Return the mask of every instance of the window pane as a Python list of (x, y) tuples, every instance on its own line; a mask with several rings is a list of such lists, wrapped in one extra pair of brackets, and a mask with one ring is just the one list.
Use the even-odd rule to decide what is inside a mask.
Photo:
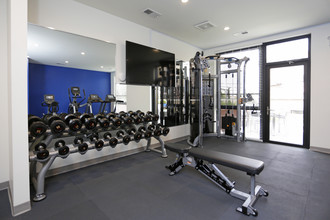
[(274, 44), (266, 46), (266, 63), (275, 62), (290, 60), (300, 59), (304, 58), (308, 58), (308, 38), (304, 38), (302, 39), (296, 40), (275, 44)]
[[(245, 82), (246, 90), (246, 94), (251, 94), (253, 98), (253, 101), (245, 103), (247, 108), (245, 122), (245, 134), (246, 138), (251, 139), (260, 139), (260, 122), (259, 91), (260, 77), (259, 79), (260, 71), (260, 48), (254, 48), (228, 53), (222, 54), (223, 57), (235, 57), (241, 59), (246, 56), (250, 59), (247, 63), (246, 68), (246, 84)], [(225, 75), (221, 75), (221, 88), (226, 90), (227, 86), (232, 87), (232, 81), (236, 83), (236, 76), (233, 80), (230, 74), (226, 79)], [(229, 105), (232, 101), (236, 106), (236, 97), (229, 97), (225, 95), (227, 91), (222, 91), (222, 101), (221, 105)], [(236, 86), (233, 91), (237, 90)], [(229, 99), (224, 98), (228, 97)]]

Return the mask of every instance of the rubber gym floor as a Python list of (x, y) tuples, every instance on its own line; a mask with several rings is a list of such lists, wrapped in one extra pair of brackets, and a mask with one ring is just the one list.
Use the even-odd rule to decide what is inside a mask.
[[(261, 160), (265, 162), (265, 168), (255, 181), (269, 192), (269, 197), (260, 197), (255, 206), (260, 214), (256, 217), (243, 215), (234, 210), (243, 202), (230, 196), (223, 191), (197, 171), (190, 167), (186, 167), (177, 175), (170, 177), (165, 166), (171, 164), (174, 160), (175, 154), (168, 151), (169, 157), (165, 159), (155, 152), (144, 152), (55, 176), (46, 179), (46, 191), (47, 197), (44, 201), (31, 203), (32, 210), (17, 217), (12, 218), (7, 194), (7, 190), (0, 191), (0, 219), (76, 219), (80, 219), (147, 220), (202, 220), (212, 220), (216, 219), (233, 220), (239, 219), (292, 220), (323, 220), (330, 219), (330, 186), (330, 155), (314, 152), (304, 149), (279, 145), (254, 142), (237, 143), (233, 141), (209, 137), (204, 139), (204, 145), (206, 149), (211, 149)], [(224, 167), (219, 167), (232, 181), (236, 180), (236, 188), (246, 192), (249, 192), (249, 176), (242, 172)], [(31, 189), (31, 198), (34, 193)]]

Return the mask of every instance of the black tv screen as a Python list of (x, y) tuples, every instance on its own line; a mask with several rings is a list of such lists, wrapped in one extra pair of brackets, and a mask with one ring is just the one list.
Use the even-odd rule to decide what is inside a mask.
[(175, 59), (175, 55), (171, 53), (142, 45), (127, 41), (126, 42), (126, 84), (139, 85), (158, 85), (168, 76), (174, 71)]

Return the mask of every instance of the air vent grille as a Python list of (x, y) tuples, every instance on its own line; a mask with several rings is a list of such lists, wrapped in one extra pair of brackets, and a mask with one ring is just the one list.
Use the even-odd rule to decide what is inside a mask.
[(160, 13), (155, 11), (155, 10), (148, 8), (146, 9), (142, 12), (149, 16), (153, 18), (157, 18), (161, 16), (161, 14)]
[(212, 23), (208, 21), (206, 21), (195, 25), (194, 26), (194, 27), (200, 30), (207, 30), (216, 26)]

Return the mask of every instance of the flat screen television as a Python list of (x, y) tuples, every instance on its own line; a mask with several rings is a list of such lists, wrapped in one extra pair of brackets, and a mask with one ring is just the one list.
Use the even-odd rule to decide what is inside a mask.
[(175, 54), (142, 45), (132, 42), (126, 41), (126, 84), (137, 85), (159, 85), (161, 81), (165, 79), (167, 75), (174, 71), (175, 63)]

